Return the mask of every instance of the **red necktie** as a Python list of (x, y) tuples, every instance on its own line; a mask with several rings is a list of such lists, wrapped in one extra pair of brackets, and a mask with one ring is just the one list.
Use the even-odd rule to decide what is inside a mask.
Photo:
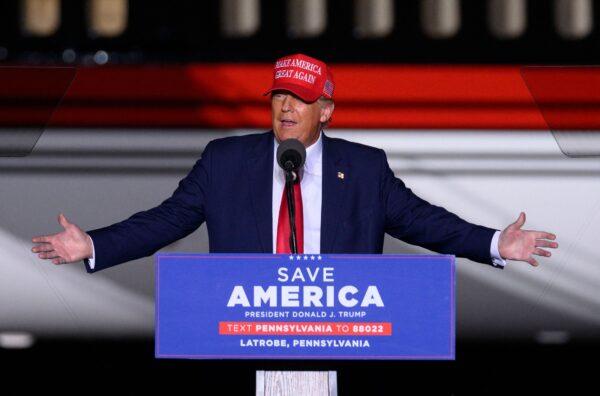
[[(291, 231), (288, 210), (285, 185), (284, 186), (279, 214), (279, 217), (277, 231), (277, 238), (276, 253), (291, 253), (290, 239)], [(296, 234), (297, 240), (297, 247), (298, 253), (303, 254), (303, 210), (300, 183), (299, 181), (293, 184), (293, 191), (295, 211)]]

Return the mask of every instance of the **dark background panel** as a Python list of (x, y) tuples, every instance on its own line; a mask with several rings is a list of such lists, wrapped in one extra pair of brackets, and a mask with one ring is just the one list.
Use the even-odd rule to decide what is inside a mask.
[(43, 391), (47, 394), (152, 394), (159, 392), (166, 394), (223, 394), (254, 395), (255, 370), (336, 370), (338, 374), (338, 391), (340, 395), (397, 395), (402, 393), (448, 395), (477, 394), (522, 394), (527, 392), (556, 394), (560, 389), (568, 389), (572, 392), (585, 388), (594, 393), (595, 364), (585, 364), (600, 352), (600, 344), (544, 345), (509, 343), (458, 343), (456, 361), (370, 361), (366, 362), (338, 361), (241, 361), (157, 360), (153, 358), (153, 344), (151, 340), (86, 342), (67, 340), (42, 341), (27, 351), (14, 351), (0, 350), (0, 359), (3, 378), (0, 390), (3, 395), (15, 395)]
[[(498, 39), (489, 32), (487, 18), (487, 1), (461, 1), (461, 28), (455, 36), (447, 39), (431, 39), (424, 34), (420, 23), (420, 0), (395, 0), (394, 30), (385, 38), (363, 39), (354, 36), (354, 2), (347, 0), (329, 0), (327, 4), (328, 15), (326, 31), (321, 35), (310, 39), (290, 38), (286, 28), (286, 2), (279, 0), (261, 0), (261, 24), (257, 33), (247, 38), (226, 38), (221, 33), (220, 1), (216, 0), (205, 1), (183, 0), (168, 2), (160, 0), (129, 0), (128, 26), (124, 33), (114, 38), (92, 37), (87, 28), (86, 1), (61, 1), (61, 25), (56, 33), (47, 37), (25, 37), (20, 28), (20, 0), (4, 0), (0, 7), (0, 59), (12, 63), (36, 64), (45, 63), (63, 63), (64, 50), (74, 51), (76, 64), (93, 63), (92, 56), (98, 51), (106, 51), (110, 56), (110, 63), (175, 63), (198, 62), (268, 62), (285, 53), (305, 52), (332, 62), (499, 64), (597, 64), (599, 59), (598, 44), (600, 38), (596, 27), (588, 37), (577, 40), (567, 40), (560, 37), (554, 28), (554, 1), (527, 1), (527, 28), (523, 35), (515, 39)], [(594, 24), (599, 23), (600, 9), (594, 1)]]

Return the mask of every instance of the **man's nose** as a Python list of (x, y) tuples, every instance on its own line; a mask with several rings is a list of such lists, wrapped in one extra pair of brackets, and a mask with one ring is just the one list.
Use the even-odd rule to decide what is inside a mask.
[(293, 110), (293, 106), (292, 99), (290, 95), (285, 95), (285, 96), (282, 103), (282, 111), (287, 112), (291, 111)]

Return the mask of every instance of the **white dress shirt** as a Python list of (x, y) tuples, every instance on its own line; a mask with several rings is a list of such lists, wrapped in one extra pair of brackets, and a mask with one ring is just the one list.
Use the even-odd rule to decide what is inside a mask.
[[(317, 141), (306, 149), (306, 159), (301, 174), (301, 191), (303, 207), (303, 218), (304, 228), (303, 232), (304, 242), (304, 254), (320, 254), (321, 224), (322, 186), (322, 163), (323, 145), (321, 132)], [(273, 253), (276, 253), (278, 219), (285, 181), (284, 171), (278, 166), (276, 154), (279, 145), (276, 138), (274, 144), (273, 167), (272, 210), (272, 217)], [(500, 257), (498, 246), (500, 231), (496, 231), (491, 241), (490, 254), (494, 266), (505, 267), (506, 261)], [(92, 257), (87, 261), (92, 270), (95, 264), (95, 249)]]

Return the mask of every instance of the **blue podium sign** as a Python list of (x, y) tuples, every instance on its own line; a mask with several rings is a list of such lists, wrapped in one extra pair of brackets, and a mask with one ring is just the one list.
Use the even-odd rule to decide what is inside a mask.
[(155, 354), (159, 358), (226, 359), (455, 359), (455, 345), (454, 256), (444, 255), (280, 255), (258, 254), (161, 254), (156, 256), (156, 321)]

